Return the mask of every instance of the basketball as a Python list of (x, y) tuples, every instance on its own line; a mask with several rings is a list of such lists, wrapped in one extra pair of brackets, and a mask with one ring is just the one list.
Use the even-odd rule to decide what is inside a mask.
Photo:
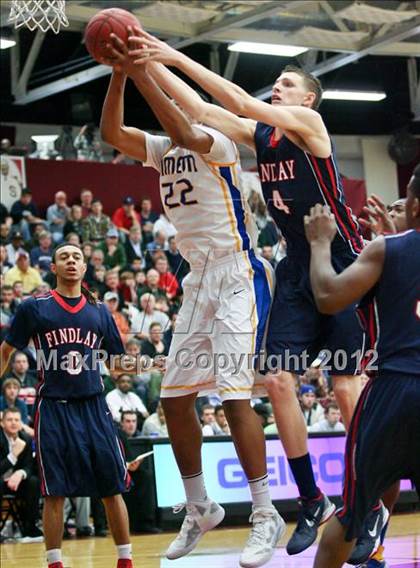
[(84, 37), (86, 47), (89, 53), (96, 61), (100, 62), (103, 57), (112, 58), (106, 46), (110, 41), (110, 34), (113, 33), (119, 37), (122, 41), (126, 43), (128, 39), (128, 26), (141, 26), (138, 20), (131, 12), (118, 8), (110, 8), (98, 12), (87, 24)]

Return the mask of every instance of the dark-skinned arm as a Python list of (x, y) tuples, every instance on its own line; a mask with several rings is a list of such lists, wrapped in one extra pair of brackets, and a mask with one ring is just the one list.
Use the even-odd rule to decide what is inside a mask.
[(201, 154), (205, 154), (209, 153), (213, 144), (213, 138), (208, 134), (200, 129), (193, 126), (182, 111), (171, 101), (148, 73), (144, 67), (134, 65), (133, 59), (128, 54), (128, 47), (117, 36), (111, 34), (111, 38), (113, 43), (109, 48), (113, 56), (114, 66), (128, 74), (151, 108), (162, 127), (174, 143), (179, 146)]
[(123, 124), (124, 112), (124, 93), (126, 81), (126, 75), (122, 72), (114, 70), (110, 82), (103, 106), (100, 127), (101, 135), (103, 140), (126, 155), (140, 161), (146, 161), (146, 149), (145, 136), (144, 132), (136, 128), (128, 127)]
[(382, 273), (385, 254), (385, 241), (383, 237), (378, 237), (364, 249), (356, 261), (338, 275), (334, 269), (331, 260), (331, 243), (336, 233), (336, 225), (335, 220), (328, 207), (319, 204), (311, 209), (310, 215), (304, 217), (305, 232), (311, 248), (310, 274), (312, 289), (316, 303), (321, 313), (332, 314), (339, 312), (349, 305), (361, 299), (378, 281)]

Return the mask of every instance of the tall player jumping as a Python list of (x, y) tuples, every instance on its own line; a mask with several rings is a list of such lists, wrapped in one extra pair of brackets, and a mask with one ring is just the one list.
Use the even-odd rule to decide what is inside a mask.
[(311, 246), (310, 276), (317, 305), (322, 312), (332, 314), (355, 302), (369, 292), (374, 298), (377, 332), (378, 375), (366, 385), (358, 402), (347, 438), (345, 460), (346, 466), (343, 498), (344, 506), (325, 528), (314, 564), (314, 568), (340, 568), (347, 559), (355, 538), (361, 531), (365, 517), (387, 489), (402, 478), (411, 479), (420, 493), (420, 220), (420, 164), (415, 170), (407, 189), (406, 215), (408, 231), (400, 234), (376, 238), (352, 265), (340, 274), (336, 273), (331, 260), (331, 244), (337, 231), (334, 217), (326, 207), (317, 204), (305, 220), (306, 234)]
[(28, 298), (19, 307), (8, 334), (0, 349), (1, 361), (0, 376), (4, 374), (13, 351), (24, 349), (32, 337), (38, 353), (40, 383), (35, 421), (35, 438), (42, 493), (44, 497), (43, 522), (48, 568), (63, 568), (61, 550), (63, 531), (63, 507), (65, 497), (89, 496), (102, 497), (110, 528), (118, 551), (118, 568), (132, 568), (131, 551), (127, 510), (121, 495), (127, 488), (129, 480), (125, 461), (110, 412), (103, 396), (104, 389), (98, 365), (94, 363), (95, 351), (105, 349), (109, 355), (123, 355), (125, 350), (113, 319), (104, 304), (97, 302), (80, 286), (87, 268), (82, 251), (78, 246), (64, 244), (58, 246), (53, 253), (51, 268), (57, 279), (57, 287), (46, 295)]
[[(126, 46), (114, 35), (114, 70), (103, 107), (101, 129), (104, 140), (128, 155), (156, 169), (160, 175), (160, 191), (165, 213), (177, 229), (177, 244), (183, 256), (191, 265), (192, 271), (183, 281), (184, 298), (166, 364), (166, 371), (161, 388), (161, 398), (172, 446), (182, 478), (186, 495), (186, 514), (179, 534), (166, 551), (169, 559), (180, 558), (194, 549), (203, 534), (220, 523), (224, 516), (224, 509), (207, 497), (201, 462), (202, 433), (195, 409), (195, 400), (198, 394), (217, 389), (221, 397), (237, 453), (249, 482), (252, 499), (252, 529), (240, 559), (241, 566), (250, 568), (261, 566), (270, 560), (285, 529), (285, 523), (271, 503), (267, 473), (264, 432), (250, 404), (255, 374), (247, 356), (260, 351), (270, 307), (273, 276), (270, 265), (255, 255), (256, 229), (239, 185), (239, 161), (237, 148), (231, 140), (215, 129), (191, 123), (180, 109), (174, 105), (142, 68), (134, 65), (128, 56)], [(156, 136), (123, 125), (123, 102), (126, 74), (132, 78), (169, 137)], [(210, 361), (224, 361), (218, 369), (212, 364), (203, 369), (198, 363), (205, 357)], [(231, 354), (244, 358), (244, 363), (236, 369)]]
[[(334, 266), (340, 272), (354, 261), (364, 245), (358, 229), (346, 204), (330, 138), (320, 114), (316, 111), (323, 95), (319, 80), (298, 68), (286, 67), (273, 86), (272, 106), (250, 96), (243, 90), (139, 29), (136, 42), (143, 48), (129, 52), (140, 63), (147, 63), (149, 71), (162, 87), (187, 110), (194, 108), (200, 121), (219, 129), (236, 141), (244, 143), (256, 151), (263, 192), (271, 215), (287, 241), (287, 257), (277, 266), (276, 289), (267, 335), (267, 354), (276, 364), (266, 376), (266, 383), (272, 402), (278, 430), (301, 495), (302, 506), (297, 528), (287, 546), (288, 554), (298, 554), (314, 542), (318, 527), (333, 513), (333, 508), (316, 486), (307, 445), (307, 432), (296, 396), (294, 375), (310, 364), (322, 348), (328, 352), (335, 393), (345, 422), (348, 427), (360, 390), (360, 381), (357, 374), (364, 338), (353, 305), (334, 316), (325, 316), (318, 311), (312, 294), (309, 276), (310, 249), (304, 235), (303, 216), (319, 201), (329, 204), (335, 216), (338, 232), (332, 245)], [(214, 105), (209, 105), (164, 67), (153, 62), (177, 66), (236, 115), (250, 117), (240, 118)]]

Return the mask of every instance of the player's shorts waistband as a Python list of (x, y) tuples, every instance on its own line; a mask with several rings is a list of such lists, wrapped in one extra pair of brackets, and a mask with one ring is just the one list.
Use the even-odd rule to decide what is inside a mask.
[(197, 271), (201, 272), (206, 267), (206, 271), (226, 264), (230, 264), (249, 260), (249, 255), (256, 253), (251, 249), (242, 251), (218, 250), (211, 251), (207, 254), (199, 255), (198, 253), (197, 258), (189, 259), (189, 263), (192, 271)]

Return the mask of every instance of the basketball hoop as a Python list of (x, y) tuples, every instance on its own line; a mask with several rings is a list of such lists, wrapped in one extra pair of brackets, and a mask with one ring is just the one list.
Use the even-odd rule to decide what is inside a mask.
[(65, 0), (12, 0), (9, 21), (14, 23), (16, 29), (25, 26), (33, 31), (38, 28), (45, 32), (50, 29), (56, 34), (58, 34), (61, 26), (67, 27), (69, 23), (65, 13)]

